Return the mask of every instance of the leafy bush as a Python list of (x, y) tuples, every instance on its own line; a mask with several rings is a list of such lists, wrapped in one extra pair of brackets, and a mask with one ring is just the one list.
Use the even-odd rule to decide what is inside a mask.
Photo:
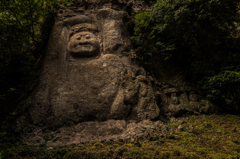
[(240, 99), (239, 100), (240, 92), (240, 72), (238, 71), (233, 71), (225, 70), (227, 71), (220, 72), (220, 73), (216, 75), (211, 77), (208, 77), (202, 81), (204, 81), (204, 84), (202, 88), (207, 92), (207, 98), (213, 101), (218, 102), (223, 102), (223, 103), (228, 105), (229, 106), (223, 109), (226, 109), (233, 112), (237, 110), (239, 111), (239, 107)]
[(132, 39), (137, 47), (138, 53), (147, 54), (150, 50), (153, 54), (157, 51), (167, 59), (173, 56), (181, 53), (181, 56), (188, 55), (185, 57), (202, 56), (208, 52), (215, 52), (217, 47), (228, 39), (229, 36), (234, 37), (240, 33), (236, 31), (236, 24), (239, 20), (239, 13), (238, 8), (239, 2), (236, 0), (231, 1), (211, 0), (204, 1), (198, 0), (193, 1), (189, 0), (158, 0), (151, 12), (145, 11), (136, 15), (135, 20), (135, 24), (134, 35)]

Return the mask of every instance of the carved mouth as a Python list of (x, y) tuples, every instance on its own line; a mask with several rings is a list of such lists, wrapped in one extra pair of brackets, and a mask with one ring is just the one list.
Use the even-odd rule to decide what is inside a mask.
[(87, 45), (82, 45), (82, 47), (87, 47), (88, 48), (92, 46), (89, 44)]
[(79, 44), (80, 47), (86, 49), (90, 49), (92, 46), (93, 45), (87, 44)]

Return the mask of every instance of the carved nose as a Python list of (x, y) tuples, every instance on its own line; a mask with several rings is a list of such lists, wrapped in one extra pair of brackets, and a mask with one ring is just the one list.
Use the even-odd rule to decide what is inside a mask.
[(82, 45), (80, 44), (87, 44), (91, 43), (87, 40), (86, 39), (82, 40), (84, 39), (80, 40), (79, 39), (78, 44)]

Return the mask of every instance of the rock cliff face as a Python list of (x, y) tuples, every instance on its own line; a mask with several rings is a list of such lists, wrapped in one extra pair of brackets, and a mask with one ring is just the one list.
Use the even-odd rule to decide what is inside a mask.
[[(27, 111), (18, 121), (19, 127), (24, 128), (25, 133), (29, 136), (25, 138), (27, 143), (36, 143), (48, 141), (48, 145), (67, 144), (74, 144), (84, 142), (104, 141), (109, 140), (129, 139), (133, 140), (138, 137), (150, 135), (164, 135), (168, 131), (164, 124), (158, 121), (161, 108), (163, 115), (170, 116), (176, 116), (186, 112), (191, 112), (198, 113), (205, 110), (206, 101), (202, 101), (202, 106), (198, 101), (194, 93), (189, 90), (178, 91), (174, 88), (164, 88), (160, 84), (158, 92), (154, 91), (153, 86), (154, 80), (150, 78), (146, 77), (146, 71), (141, 67), (132, 62), (132, 54), (134, 53), (129, 36), (128, 28), (131, 23), (131, 18), (129, 14), (133, 14), (137, 9), (136, 4), (118, 1), (99, 2), (97, 3), (81, 1), (74, 6), (63, 8), (59, 10), (58, 18), (53, 28), (46, 51), (46, 57), (44, 61), (39, 85), (35, 91), (31, 94), (26, 103)], [(50, 135), (46, 139), (46, 134)]]

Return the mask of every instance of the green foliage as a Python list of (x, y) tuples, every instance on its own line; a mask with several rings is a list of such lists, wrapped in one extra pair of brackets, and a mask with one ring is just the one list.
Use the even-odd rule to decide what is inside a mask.
[[(218, 104), (228, 100), (237, 99), (238, 92), (239, 88), (227, 87), (240, 84), (237, 81), (231, 80), (238, 77), (240, 65), (238, 61), (240, 60), (240, 41), (239, 37), (240, 33), (239, 27), (240, 19), (239, 0), (234, 0), (230, 1), (226, 0), (208, 0), (204, 1), (200, 0), (158, 0), (150, 12), (142, 12), (136, 15), (135, 22), (134, 34), (131, 39), (135, 45), (138, 57), (143, 61), (149, 63), (151, 56), (159, 56), (170, 63), (174, 64), (182, 69), (186, 76), (186, 79), (202, 90), (202, 94), (206, 95), (211, 99), (218, 99)], [(224, 84), (222, 85), (215, 86), (220, 80), (222, 75), (224, 75)], [(215, 93), (218, 89), (221, 93), (221, 97), (219, 97), (220, 93)], [(225, 72), (223, 71), (228, 71), (233, 72), (230, 74)], [(232, 94), (232, 97), (226, 94)], [(238, 101), (234, 104), (240, 104)], [(213, 85), (213, 78), (215, 82)]]
[[(209, 52), (215, 49), (214, 47), (220, 46), (229, 36), (237, 35), (235, 22), (239, 22), (238, 4), (237, 0), (230, 1), (210, 0), (204, 1), (198, 0), (194, 1), (188, 0), (158, 0), (151, 12), (147, 12), (147, 11), (137, 14), (135, 18), (135, 31), (132, 39), (138, 47), (137, 51), (146, 54), (146, 50), (151, 50), (153, 53), (157, 50), (166, 58), (173, 56), (180, 53), (190, 56), (204, 56), (200, 54), (207, 51)], [(147, 49), (141, 45), (147, 46)]]
[(238, 71), (233, 71), (225, 70), (216, 75), (211, 77), (208, 77), (202, 81), (204, 82), (202, 89), (204, 89), (207, 94), (208, 99), (212, 100), (213, 101), (222, 101), (223, 103), (227, 103), (228, 105), (228, 107), (224, 108), (229, 110), (227, 111), (233, 111), (233, 112), (239, 109), (238, 105), (240, 102), (239, 95), (240, 97), (240, 72)]
[[(134, 34), (136, 36), (132, 36), (131, 39), (135, 44), (137, 46), (138, 46), (136, 50), (138, 53), (138, 59), (139, 57), (142, 61), (146, 61), (147, 62), (148, 57), (146, 57), (156, 50), (153, 50), (154, 46), (154, 43), (153, 43), (149, 34), (149, 29), (151, 21), (149, 14), (149, 12), (145, 11), (147, 12), (143, 12), (136, 15), (135, 19), (135, 23)], [(150, 48), (152, 49), (149, 49)]]

